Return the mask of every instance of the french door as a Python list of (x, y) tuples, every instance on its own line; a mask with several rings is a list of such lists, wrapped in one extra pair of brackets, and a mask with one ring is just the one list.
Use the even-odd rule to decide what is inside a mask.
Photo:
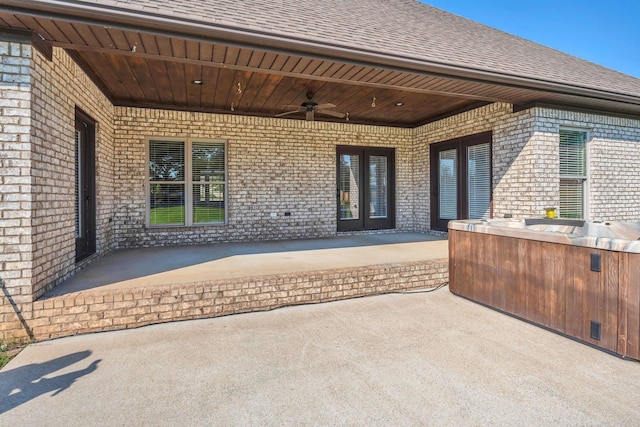
[(430, 147), (431, 169), (431, 228), (434, 230), (447, 231), (448, 221), (458, 219), (485, 219), (491, 217), (492, 185), (491, 141), (492, 137), (492, 132), (487, 132), (434, 144)]
[(394, 185), (395, 169), (395, 149), (368, 147), (337, 146), (337, 217), (338, 231), (344, 231), (386, 229), (395, 228), (395, 189)]
[(78, 110), (76, 114), (75, 137), (75, 226), (76, 262), (81, 260), (96, 252), (96, 208), (95, 185), (95, 122), (85, 114)]

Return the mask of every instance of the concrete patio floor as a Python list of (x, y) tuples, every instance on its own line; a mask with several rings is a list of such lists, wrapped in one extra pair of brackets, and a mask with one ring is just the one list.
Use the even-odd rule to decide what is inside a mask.
[(446, 237), (421, 233), (383, 233), (333, 237), (329, 238), (184, 246), (142, 248), (117, 250), (94, 262), (71, 278), (50, 291), (45, 297), (57, 296), (90, 289), (126, 289), (138, 287), (198, 282), (207, 279), (224, 279), (356, 267), (379, 264), (398, 263), (446, 258), (448, 254)]
[(430, 293), (394, 294), (200, 320), (149, 326), (144, 328), (71, 337), (30, 345), (0, 373), (0, 425), (57, 425), (64, 426), (111, 425), (135, 426), (142, 425), (296, 426), (315, 425), (637, 425), (640, 419), (640, 364), (618, 358), (452, 295), (446, 288)]

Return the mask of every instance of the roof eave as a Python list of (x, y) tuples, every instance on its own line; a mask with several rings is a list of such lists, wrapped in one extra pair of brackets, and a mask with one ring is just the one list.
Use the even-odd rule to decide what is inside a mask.
[(406, 72), (420, 72), (438, 76), (451, 77), (477, 82), (498, 84), (506, 86), (579, 96), (640, 106), (640, 97), (614, 92), (487, 70), (402, 56), (345, 46), (289, 37), (257, 30), (219, 25), (206, 24), (198, 21), (177, 18), (150, 12), (143, 13), (122, 8), (104, 6), (69, 0), (0, 0), (0, 10), (9, 12), (94, 25), (110, 26), (128, 30), (143, 31), (163, 35), (184, 37), (197, 40), (222, 43), (239, 47), (299, 55), (309, 56), (319, 59), (343, 62), (372, 67), (379, 67)]

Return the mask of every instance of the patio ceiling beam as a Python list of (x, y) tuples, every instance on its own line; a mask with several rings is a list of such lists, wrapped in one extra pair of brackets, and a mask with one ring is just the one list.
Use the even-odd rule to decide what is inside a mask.
[[(55, 41), (50, 44), (58, 47), (74, 51), (83, 51), (113, 55), (127, 56), (161, 61), (174, 62), (197, 65), (240, 71), (244, 71), (298, 78), (334, 83), (340, 83), (352, 85), (394, 90), (400, 90), (408, 92), (446, 96), (450, 96), (489, 102), (505, 102), (512, 103), (514, 100), (498, 97), (479, 96), (471, 93), (465, 92), (442, 91), (391, 84), (385, 84), (315, 75), (295, 72), (291, 72), (255, 67), (186, 58), (175, 57), (158, 54), (153, 54), (142, 52), (134, 52), (126, 50), (56, 42)], [(420, 74), (411, 73), (416, 76)]]
[(4, 11), (92, 25), (110, 26), (130, 30), (144, 30), (145, 32), (184, 38), (186, 37), (227, 44), (233, 43), (237, 46), (254, 49), (265, 50), (339, 62), (347, 62), (375, 68), (382, 66), (386, 68), (410, 73), (421, 72), (436, 76), (451, 77), (477, 82), (494, 84), (523, 89), (532, 89), (559, 94), (573, 95), (606, 101), (613, 101), (636, 106), (640, 105), (640, 97), (609, 91), (488, 70), (377, 52), (368, 50), (281, 36), (269, 33), (220, 25), (213, 26), (209, 23), (157, 14), (150, 11), (134, 11), (118, 7), (90, 4), (67, 0), (4, 0), (4, 4), (0, 6), (0, 10)]

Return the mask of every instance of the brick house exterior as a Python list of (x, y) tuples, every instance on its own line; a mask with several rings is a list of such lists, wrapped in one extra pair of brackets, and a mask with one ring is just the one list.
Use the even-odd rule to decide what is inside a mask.
[[(336, 213), (336, 145), (395, 148), (395, 231), (426, 232), (431, 231), (430, 146), (435, 143), (491, 131), (492, 216), (540, 216), (546, 207), (559, 205), (559, 131), (562, 127), (588, 131), (588, 217), (592, 220), (640, 221), (640, 95), (634, 109), (577, 108), (574, 101), (564, 106), (532, 103), (528, 108), (517, 109), (510, 102), (490, 102), (415, 126), (393, 126), (352, 122), (289, 120), (266, 115), (224, 114), (180, 108), (159, 108), (113, 103), (74, 55), (54, 44), (50, 57), (26, 33), (0, 32), (0, 166), (0, 277), (4, 294), (0, 300), (0, 336), (10, 336), (21, 328), (16, 311), (28, 322), (34, 301), (82, 267), (115, 249), (154, 246), (338, 236)], [(147, 228), (147, 139), (152, 138), (206, 138), (226, 142), (228, 179), (227, 217), (226, 224), (206, 226)], [(75, 114), (78, 108), (96, 121), (95, 140), (96, 244), (95, 254), (77, 263), (74, 235), (76, 217), (74, 147)]]

